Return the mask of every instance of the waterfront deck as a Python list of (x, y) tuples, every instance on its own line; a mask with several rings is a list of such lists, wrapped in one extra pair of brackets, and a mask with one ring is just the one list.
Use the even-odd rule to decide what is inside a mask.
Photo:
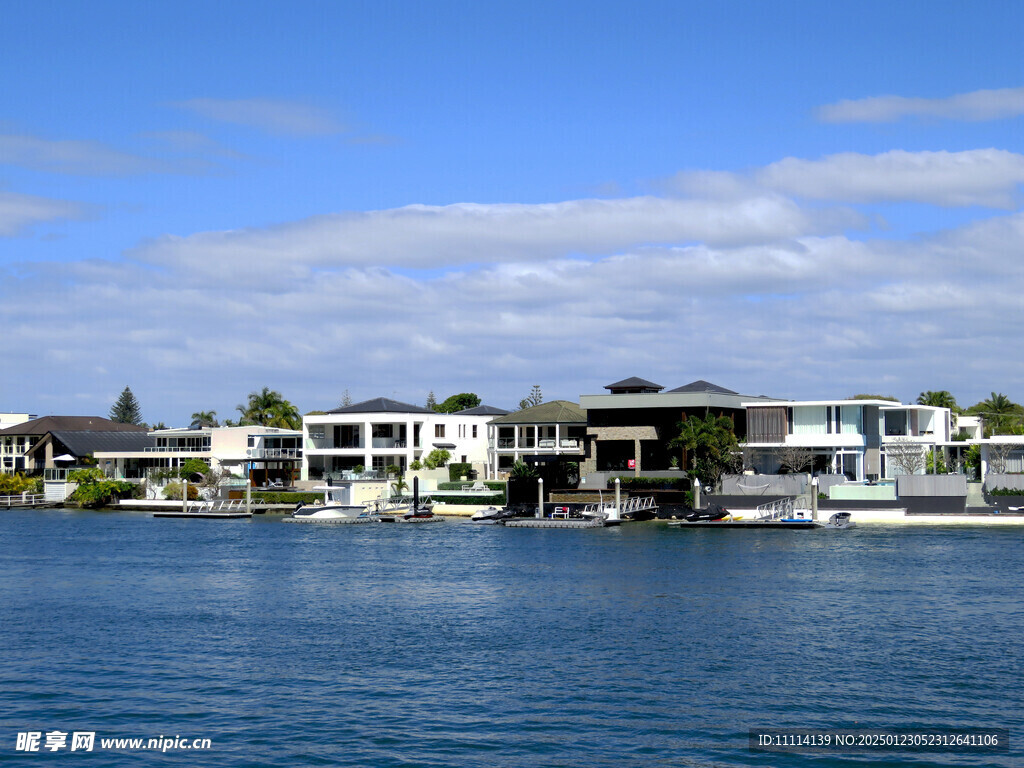
[(542, 528), (573, 529), (603, 528), (606, 524), (604, 520), (596, 519), (562, 519), (540, 518), (515, 518), (497, 521), (498, 524), (513, 528)]
[(54, 502), (47, 500), (45, 494), (17, 494), (19, 495), (0, 496), (0, 509), (29, 508), (37, 507), (52, 506)]

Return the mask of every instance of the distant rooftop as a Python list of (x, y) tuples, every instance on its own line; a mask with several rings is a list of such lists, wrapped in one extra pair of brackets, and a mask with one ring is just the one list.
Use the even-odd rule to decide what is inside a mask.
[(485, 405), (481, 405), (476, 407), (454, 412), (459, 415), (491, 415), (498, 416), (508, 414), (509, 411), (492, 406)]
[(426, 408), (381, 397), (346, 406), (341, 407), (327, 411), (328, 414), (380, 413), (413, 413), (432, 414), (436, 412)]
[(702, 380), (698, 380), (671, 390), (669, 392), (678, 393), (712, 393), (732, 395), (737, 395), (738, 393), (715, 384)]
[(126, 432), (139, 432), (146, 433), (147, 428), (113, 421), (105, 418), (93, 416), (46, 416), (21, 423), (0, 431), (0, 435), (41, 435), (51, 432), (85, 431)]
[(615, 394), (650, 393), (656, 393), (665, 388), (663, 386), (638, 377), (631, 377), (604, 387)]
[(564, 423), (586, 423), (587, 419), (585, 411), (576, 404), (569, 401), (555, 400), (501, 416), (491, 420), (490, 424), (541, 424)]

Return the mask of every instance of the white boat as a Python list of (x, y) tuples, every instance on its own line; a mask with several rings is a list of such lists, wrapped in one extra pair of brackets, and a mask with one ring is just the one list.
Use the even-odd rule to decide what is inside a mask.
[(323, 503), (305, 504), (299, 505), (290, 516), (297, 519), (331, 519), (371, 517), (366, 504), (351, 504), (351, 485), (340, 485), (338, 486), (317, 486), (312, 490), (324, 492), (324, 499)]

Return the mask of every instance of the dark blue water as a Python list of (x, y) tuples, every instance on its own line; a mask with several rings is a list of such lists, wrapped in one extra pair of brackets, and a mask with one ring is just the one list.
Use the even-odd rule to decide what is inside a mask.
[[(864, 527), (850, 531), (681, 531), (651, 522), (601, 530), (517, 530), (452, 522), (441, 525), (298, 526), (274, 521), (157, 520), (143, 514), (50, 511), (0, 514), (0, 762), (29, 764), (280, 766), (644, 766), (1021, 765), (1024, 712), (1024, 530)], [(748, 751), (747, 729), (769, 727), (919, 727), (998, 726), (1011, 729), (1011, 754), (903, 753), (760, 754)], [(94, 752), (16, 752), (18, 731), (95, 731)], [(99, 738), (169, 736), (211, 739), (210, 751), (148, 752), (100, 749)]]

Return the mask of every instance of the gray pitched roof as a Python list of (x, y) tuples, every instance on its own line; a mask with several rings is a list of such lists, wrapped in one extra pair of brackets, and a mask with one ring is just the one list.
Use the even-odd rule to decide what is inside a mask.
[(508, 414), (509, 411), (495, 407), (486, 405), (481, 405), (476, 407), (462, 410), (455, 413), (459, 415), (493, 415), (498, 416)]
[(64, 445), (72, 455), (82, 456), (99, 451), (110, 451), (125, 452), (142, 451), (148, 447), (156, 446), (156, 439), (143, 432), (79, 431), (57, 431), (52, 433), (55, 439)]
[(43, 435), (49, 432), (66, 431), (96, 431), (137, 432), (146, 433), (147, 428), (119, 422), (115, 422), (105, 418), (93, 416), (44, 416), (0, 431), (0, 435)]
[(541, 424), (564, 423), (587, 423), (586, 410), (581, 409), (578, 405), (569, 401), (555, 400), (501, 416), (491, 420), (490, 424)]
[(431, 414), (436, 412), (426, 408), (381, 397), (330, 410), (325, 413), (332, 414), (367, 413), (381, 412), (402, 413), (416, 413)]
[(631, 377), (621, 381), (607, 385), (603, 388), (610, 390), (623, 389), (653, 389), (657, 391), (664, 389), (663, 386), (638, 377)]
[(713, 393), (733, 395), (737, 395), (738, 393), (715, 384), (702, 380), (698, 380), (686, 385), (670, 390), (670, 392), (677, 393)]

